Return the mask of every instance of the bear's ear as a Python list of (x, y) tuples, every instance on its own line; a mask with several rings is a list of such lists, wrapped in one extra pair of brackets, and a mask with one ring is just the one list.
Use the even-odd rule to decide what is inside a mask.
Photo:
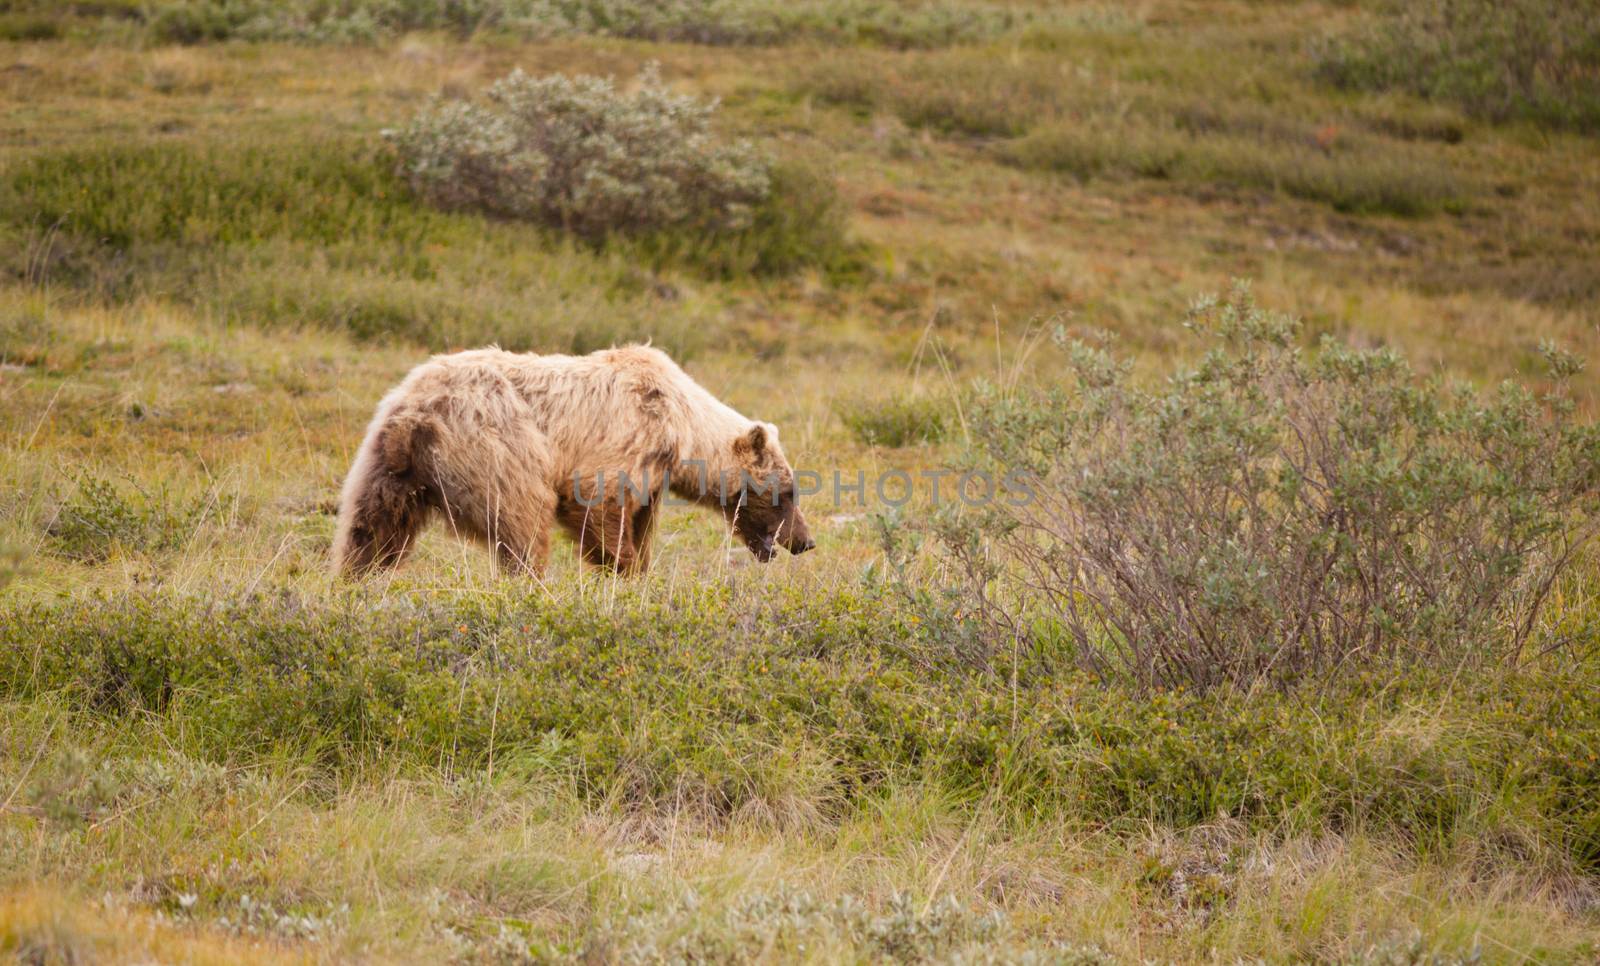
[(753, 425), (750, 430), (736, 441), (736, 449), (747, 451), (753, 456), (758, 457), (764, 453), (767, 445), (767, 434), (766, 427), (758, 422)]

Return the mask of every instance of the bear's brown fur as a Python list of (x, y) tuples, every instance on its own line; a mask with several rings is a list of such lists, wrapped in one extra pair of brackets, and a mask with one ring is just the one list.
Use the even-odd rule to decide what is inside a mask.
[(778, 443), (776, 427), (747, 419), (712, 396), (662, 352), (646, 346), (629, 346), (581, 356), (518, 354), (492, 348), (438, 356), (413, 370), (379, 405), (344, 484), (332, 557), (339, 573), (356, 574), (401, 563), (429, 519), (438, 515), (457, 533), (485, 542), (504, 565), (538, 576), (547, 560), (551, 527), (558, 524), (577, 540), (583, 560), (628, 574), (648, 567), (651, 542), (664, 492), (722, 511), (736, 534), (759, 559), (770, 559), (777, 543), (798, 554), (814, 546), (796, 498), (793, 472)]

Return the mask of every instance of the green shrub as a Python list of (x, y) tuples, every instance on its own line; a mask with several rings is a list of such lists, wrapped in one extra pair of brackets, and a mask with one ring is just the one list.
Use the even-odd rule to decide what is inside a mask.
[(778, 159), (768, 168), (771, 190), (751, 209), (748, 226), (736, 231), (686, 231), (679, 229), (658, 230), (611, 245), (621, 256), (638, 255), (660, 268), (684, 264), (709, 277), (780, 276), (808, 268), (821, 269), (832, 281), (845, 282), (861, 273), (865, 246), (850, 236), (847, 211), (833, 179), (819, 164), (795, 159)]
[(117, 548), (138, 552), (159, 552), (181, 548), (192, 537), (206, 510), (203, 501), (186, 501), (173, 497), (164, 487), (152, 492), (136, 485), (120, 488), (102, 478), (85, 475), (77, 481), (75, 491), (58, 509), (46, 530), (54, 551), (64, 557), (86, 563), (97, 563), (109, 558)]
[[(1074, 362), (1075, 386), (1011, 394), (989, 391), (968, 414), (979, 459), (997, 473), (1021, 474), (1030, 496), (947, 521), (944, 546), (966, 580), (966, 607), (981, 617), (997, 643), (1055, 650), (1106, 678), (1157, 686), (1203, 687), (1315, 678), (1377, 661), (1443, 666), (1520, 660), (1548, 593), (1600, 525), (1600, 428), (1576, 420), (1572, 403), (1560, 394), (1540, 397), (1509, 383), (1488, 395), (1417, 378), (1396, 352), (1354, 350), (1331, 342), (1309, 357), (1293, 346), (1294, 322), (1260, 311), (1241, 287), (1227, 302), (1203, 301), (1189, 320), (1209, 330), (1220, 343), (1200, 364), (1152, 392), (1129, 383), (1126, 367), (1098, 349), (1064, 340)], [(1579, 369), (1574, 359), (1553, 356), (1557, 381)]]
[(921, 397), (903, 397), (889, 399), (842, 402), (835, 407), (840, 419), (855, 437), (864, 444), (898, 447), (924, 443), (937, 443), (945, 438), (948, 428), (947, 406), (937, 400)]
[(433, 104), (391, 137), (399, 155), (401, 175), (421, 197), (444, 209), (467, 209), (538, 222), (589, 238), (691, 225), (716, 233), (748, 227), (753, 208), (768, 196), (771, 186), (767, 165), (746, 142), (721, 143), (710, 130), (716, 105), (668, 91), (653, 66), (646, 68), (636, 92), (620, 92), (610, 79), (583, 75), (534, 78), (518, 71), (489, 87), (486, 104), (447, 102)]
[(518, 71), (490, 87), (485, 103), (439, 102), (426, 109), (405, 128), (389, 134), (400, 159), (398, 172), (420, 197), (442, 209), (475, 211), (545, 225), (593, 243), (624, 240), (623, 250), (637, 252), (656, 263), (687, 262), (714, 276), (785, 273), (804, 266), (839, 267), (850, 259), (842, 208), (831, 180), (796, 162), (772, 163), (744, 142), (724, 143), (710, 128), (716, 104), (669, 92), (651, 65), (634, 92), (619, 91), (610, 79), (587, 76), (532, 78)]
[(1325, 80), (1342, 87), (1367, 90), (1403, 90), (1424, 97), (1455, 102), (1473, 114), (1496, 120), (1523, 118), (1600, 134), (1600, 4), (1593, 0), (1554, 4), (1545, 0), (1407, 0), (1389, 4), (1382, 18), (1362, 32), (1324, 44), (1318, 52), (1318, 71)]

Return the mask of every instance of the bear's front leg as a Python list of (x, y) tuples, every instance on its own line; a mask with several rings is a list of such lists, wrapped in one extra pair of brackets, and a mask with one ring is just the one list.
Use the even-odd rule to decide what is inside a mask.
[(486, 538), (504, 570), (542, 579), (547, 564), (550, 544), (550, 532), (555, 521), (555, 500), (553, 492), (541, 488), (517, 501), (510, 501), (492, 514)]

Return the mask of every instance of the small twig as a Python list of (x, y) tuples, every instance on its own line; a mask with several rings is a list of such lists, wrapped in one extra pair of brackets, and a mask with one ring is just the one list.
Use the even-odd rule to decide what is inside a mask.
[(308, 779), (303, 779), (274, 805), (259, 817), (254, 824), (237, 838), (242, 839), (251, 834), (294, 795), (308, 785)]
[(45, 422), (48, 418), (59, 396), (68, 383), (64, 381), (57, 388), (33, 429), (27, 441), (22, 447), (21, 452), (25, 453), (30, 450)]
[(24, 769), (16, 784), (4, 801), (0, 803), (0, 811), (8, 810), (27, 781), (33, 769), (41, 758), (45, 748), (56, 727), (56, 723), (52, 722), (44, 737), (40, 742), (28, 764)]
[(157, 800), (161, 797), (159, 792), (148, 796), (133, 804), (120, 809), (112, 814), (89, 825), (88, 831), (96, 831), (125, 816), (132, 813)]

